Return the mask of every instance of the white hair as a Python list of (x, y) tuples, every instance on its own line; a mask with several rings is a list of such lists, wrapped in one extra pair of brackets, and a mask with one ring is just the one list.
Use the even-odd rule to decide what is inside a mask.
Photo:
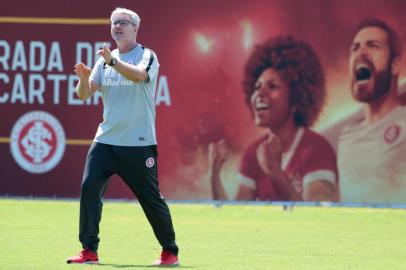
[(140, 22), (141, 20), (138, 14), (131, 10), (125, 8), (117, 7), (112, 13), (110, 17), (110, 21), (114, 14), (125, 14), (129, 15), (131, 19), (131, 23), (135, 24), (137, 27), (138, 28), (139, 28)]

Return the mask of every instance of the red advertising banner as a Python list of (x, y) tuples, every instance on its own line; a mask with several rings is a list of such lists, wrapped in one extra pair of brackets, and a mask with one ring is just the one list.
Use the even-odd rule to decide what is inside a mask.
[[(403, 59), (392, 67), (386, 61), (383, 70), (396, 75), (391, 85), (399, 95), (399, 103), (383, 110), (374, 126), (368, 114), (379, 102), (356, 99), (351, 89), (360, 89), (369, 83), (378, 85), (380, 62), (374, 52), (366, 51), (364, 59), (354, 55), (364, 41), (356, 30), (360, 22), (368, 18), (378, 18), (394, 28), (404, 46), (406, 37), (402, 27), (406, 22), (403, 13), (406, 3), (400, 0), (366, 0), (344, 1), (323, 0), (221, 1), (121, 1), (117, 4), (92, 1), (63, 0), (54, 2), (42, 1), (6, 2), (0, 12), (0, 195), (78, 197), (86, 155), (102, 117), (102, 98), (99, 92), (84, 102), (76, 96), (77, 77), (72, 70), (79, 60), (92, 67), (97, 59), (96, 53), (105, 43), (115, 49), (115, 44), (110, 35), (109, 17), (117, 5), (134, 10), (140, 15), (141, 21), (137, 41), (157, 53), (160, 65), (156, 94), (160, 189), (168, 199), (325, 200), (337, 200), (355, 202), (406, 203), (406, 156), (398, 154), (406, 148), (406, 126), (401, 87), (396, 87), (402, 79), (406, 65)], [(247, 66), (258, 44), (264, 45), (268, 39), (287, 36), (307, 44), (317, 55), (325, 81), (325, 101), (320, 108), (310, 102), (304, 112), (317, 107), (318, 119), (301, 133), (299, 127), (291, 140), (273, 130), (282, 142), (280, 172), (284, 174), (277, 181), (275, 173), (267, 172), (270, 151), (261, 140), (254, 150), (252, 143), (261, 138), (265, 141), (270, 138), (269, 128), (264, 127), (265, 115), (270, 108), (266, 98), (251, 98), (252, 105), (247, 106)], [(132, 198), (132, 193), (117, 177), (113, 177), (105, 197), (113, 198)], [(221, 171), (213, 169), (213, 151), (227, 152), (219, 164)], [(317, 192), (327, 192), (325, 182), (330, 183), (332, 197), (317, 196)], [(330, 158), (334, 164), (330, 171), (321, 166)], [(253, 93), (261, 86), (260, 74), (253, 85)], [(317, 179), (323, 187), (305, 188)], [(318, 146), (306, 148), (301, 136), (311, 143)], [(389, 50), (385, 37), (379, 49)], [(357, 130), (345, 128), (354, 124), (361, 125)], [(279, 77), (273, 68), (268, 75)], [(365, 132), (375, 137), (364, 136)]]

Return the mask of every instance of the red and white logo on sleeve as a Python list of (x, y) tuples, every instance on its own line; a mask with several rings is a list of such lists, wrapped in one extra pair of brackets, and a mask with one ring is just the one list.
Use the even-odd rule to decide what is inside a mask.
[(37, 174), (45, 173), (53, 169), (60, 161), (64, 153), (65, 147), (65, 134), (62, 126), (54, 116), (44, 111), (31, 111), (21, 116), (14, 125), (10, 137), (10, 146), (13, 157), (19, 166), (26, 171)]

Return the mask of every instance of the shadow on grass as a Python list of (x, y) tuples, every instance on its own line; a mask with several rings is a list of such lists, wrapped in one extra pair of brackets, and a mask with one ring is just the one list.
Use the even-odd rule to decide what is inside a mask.
[(182, 265), (176, 266), (161, 266), (145, 265), (125, 264), (108, 264), (100, 263), (99, 266), (109, 266), (115, 268), (153, 268), (160, 269), (164, 268), (181, 269), (194, 268), (196, 267)]

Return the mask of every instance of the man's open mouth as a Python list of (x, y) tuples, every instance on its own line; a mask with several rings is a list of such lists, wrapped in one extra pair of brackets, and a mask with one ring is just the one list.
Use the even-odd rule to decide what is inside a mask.
[(371, 69), (368, 65), (364, 64), (359, 64), (356, 66), (355, 73), (355, 77), (357, 82), (363, 81), (367, 81), (371, 79), (372, 75), (372, 71)]

